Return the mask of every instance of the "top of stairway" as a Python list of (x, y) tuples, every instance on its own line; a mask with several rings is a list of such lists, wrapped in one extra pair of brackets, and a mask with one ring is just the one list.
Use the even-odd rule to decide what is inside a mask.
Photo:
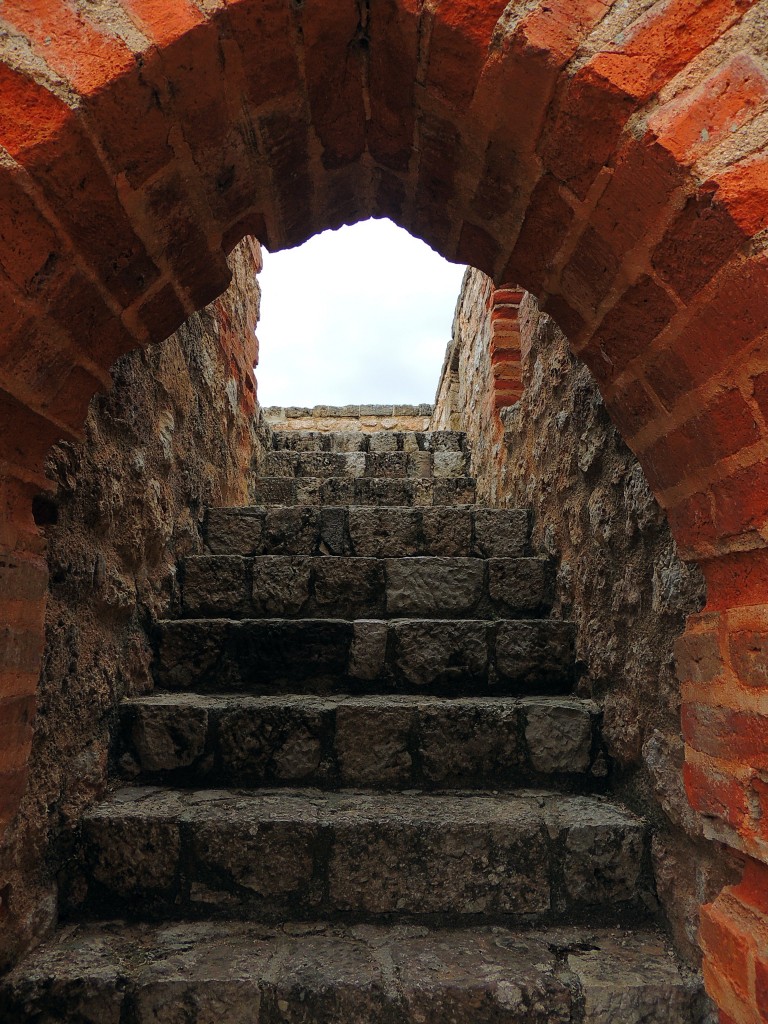
[(388, 404), (353, 404), (341, 406), (316, 405), (312, 407), (288, 407), (272, 406), (263, 408), (262, 413), (266, 423), (276, 429), (289, 430), (301, 430), (336, 431), (343, 430), (361, 432), (376, 430), (428, 430), (433, 411), (432, 404)]

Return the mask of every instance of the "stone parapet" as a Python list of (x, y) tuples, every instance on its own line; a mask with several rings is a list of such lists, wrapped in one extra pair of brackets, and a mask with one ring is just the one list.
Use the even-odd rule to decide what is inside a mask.
[(412, 405), (380, 404), (335, 406), (319, 405), (312, 407), (287, 407), (271, 406), (263, 409), (264, 421), (275, 430), (329, 432), (356, 431), (366, 433), (378, 431), (428, 431), (434, 407), (429, 404)]

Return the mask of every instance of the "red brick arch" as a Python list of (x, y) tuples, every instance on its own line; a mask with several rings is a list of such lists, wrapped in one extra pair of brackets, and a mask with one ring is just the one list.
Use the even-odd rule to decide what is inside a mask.
[[(388, 216), (447, 256), (531, 289), (562, 326), (599, 381), (608, 409), (642, 463), (684, 553), (703, 564), (709, 600), (680, 643), (689, 794), (712, 836), (751, 857), (747, 880), (711, 908), (704, 933), (710, 987), (733, 1021), (752, 1022), (768, 985), (765, 924), (768, 902), (768, 745), (768, 158), (768, 75), (763, 57), (768, 0), (662, 0), (629, 4), (600, 0), (554, 0), (510, 6), (503, 0), (120, 0), (101, 5), (72, 0), (5, 0), (0, 7), (0, 552), (0, 819), (9, 820), (23, 790), (41, 645), (45, 578), (43, 551), (31, 514), (32, 497), (43, 489), (42, 463), (53, 440), (78, 434), (91, 396), (107, 385), (110, 363), (130, 348), (164, 338), (227, 285), (226, 252), (248, 231), (275, 249), (297, 244), (322, 229), (373, 216)], [(722, 962), (721, 930), (730, 934), (733, 963)]]

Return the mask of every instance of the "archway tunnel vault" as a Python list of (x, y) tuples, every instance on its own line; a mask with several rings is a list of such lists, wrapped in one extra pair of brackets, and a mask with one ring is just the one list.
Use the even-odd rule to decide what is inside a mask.
[(0, 821), (11, 819), (24, 787), (41, 650), (46, 579), (43, 545), (32, 519), (32, 498), (47, 487), (42, 462), (55, 439), (78, 436), (92, 394), (109, 386), (109, 366), (129, 349), (163, 339), (227, 286), (226, 253), (248, 232), (275, 250), (297, 244), (318, 231), (371, 216), (388, 216), (446, 256), (530, 289), (568, 334), (574, 351), (590, 366), (621, 435), (636, 452), (684, 555), (701, 563), (708, 583), (708, 607), (691, 620), (679, 646), (689, 796), (712, 837), (747, 856), (745, 881), (717, 911), (717, 925), (744, 939), (746, 974), (707, 949), (709, 988), (732, 1015), (768, 990), (768, 967), (749, 916), (768, 910), (768, 442), (768, 69), (765, 62), (768, 0), (647, 0), (634, 4), (594, 0), (202, 0), (121, 0), (104, 5), (68, 0), (5, 0), (0, 11), (0, 140), (1, 474)]

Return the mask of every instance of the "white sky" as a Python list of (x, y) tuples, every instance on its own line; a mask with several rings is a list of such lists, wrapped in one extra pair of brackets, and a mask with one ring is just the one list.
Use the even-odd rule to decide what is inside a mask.
[(259, 401), (263, 406), (432, 402), (450, 335), (454, 311), (465, 267), (448, 263), (422, 242), (387, 220), (371, 220), (335, 231), (327, 231), (295, 249), (264, 255), (264, 269), (260, 276), (262, 292), (261, 319), (256, 332), (260, 342), (260, 361), (256, 371)]

